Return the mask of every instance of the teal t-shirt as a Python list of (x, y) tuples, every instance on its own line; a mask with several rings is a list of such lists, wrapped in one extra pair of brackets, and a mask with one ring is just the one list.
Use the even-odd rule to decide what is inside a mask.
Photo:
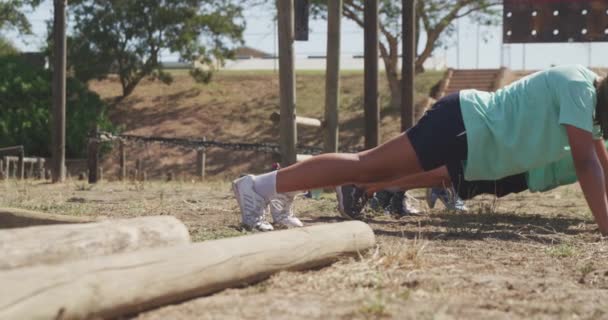
[(468, 152), (465, 170), (465, 179), (470, 181), (479, 180), (495, 180), (547, 165), (569, 155), (568, 140), (564, 124), (568, 124), (589, 132), (594, 132), (593, 118), (597, 98), (594, 83), (598, 76), (587, 68), (578, 65), (556, 67), (530, 75), (504, 88), (493, 93), (471, 90), (461, 91), (460, 96), (462, 114), (467, 134)]
[[(533, 192), (542, 192), (554, 189), (560, 186), (574, 183), (578, 180), (573, 159), (571, 155), (567, 155), (558, 161), (540, 168), (536, 168), (531, 170), (526, 174), (529, 190)], [(603, 141), (607, 149), (608, 149), (608, 141)]]

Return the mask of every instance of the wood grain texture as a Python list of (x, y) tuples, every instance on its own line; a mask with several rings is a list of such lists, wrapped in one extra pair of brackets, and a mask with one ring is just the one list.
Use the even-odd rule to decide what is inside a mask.
[(0, 231), (0, 251), (2, 255), (0, 262), (0, 270), (4, 270), (46, 264), (56, 264), (76, 260), (85, 259), (152, 248), (172, 246), (190, 243), (190, 237), (186, 226), (176, 218), (169, 216), (159, 216), (120, 220), (110, 220), (102, 222), (81, 224), (71, 224), (11, 229)]
[(259, 281), (278, 271), (287, 270), (300, 270), (323, 266), (335, 261), (339, 256), (356, 254), (373, 246), (375, 242), (374, 234), (370, 227), (362, 222), (356, 221), (316, 226), (205, 242), (168, 248), (156, 249), (99, 258), (56, 266), (36, 267), (0, 272), (0, 282), (3, 288), (0, 292), (0, 319), (44, 319), (57, 318), (66, 319), (109, 318), (136, 313), (148, 309), (216, 292), (231, 287), (241, 286)]
[(19, 228), (42, 225), (60, 224), (79, 223), (93, 222), (96, 219), (88, 217), (79, 217), (63, 215), (52, 214), (12, 208), (0, 208), (0, 229), (13, 228)]

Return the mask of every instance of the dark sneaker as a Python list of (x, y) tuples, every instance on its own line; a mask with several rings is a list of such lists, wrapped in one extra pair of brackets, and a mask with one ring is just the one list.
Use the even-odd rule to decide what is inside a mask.
[(392, 197), (390, 201), (390, 205), (386, 209), (387, 213), (400, 217), (412, 215), (420, 214), (420, 210), (417, 209), (414, 204), (417, 200), (405, 192), (395, 192)]
[(363, 218), (363, 210), (368, 200), (366, 192), (362, 189), (354, 185), (345, 185), (336, 187), (336, 192), (338, 203), (338, 209), (341, 215), (345, 218), (350, 219), (354, 219), (359, 220)]
[(374, 194), (375, 206), (374, 210), (376, 211), (387, 212), (387, 210), (389, 210), (391, 206), (391, 202), (394, 195), (394, 192), (389, 191), (385, 190), (380, 190), (382, 191), (379, 191)]
[(433, 188), (429, 190), (431, 190), (427, 195), (427, 203), (431, 202), (430, 201), (434, 202), (439, 199), (444, 205), (447, 210), (464, 212), (469, 211), (465, 204), (463, 200), (457, 194), (453, 187), (445, 189), (439, 188)]

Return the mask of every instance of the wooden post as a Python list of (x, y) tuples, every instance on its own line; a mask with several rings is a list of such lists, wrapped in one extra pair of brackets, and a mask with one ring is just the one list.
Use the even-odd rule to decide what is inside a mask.
[(65, 135), (66, 123), (65, 117), (66, 109), (66, 66), (67, 62), (66, 33), (66, 12), (67, 0), (54, 0), (54, 35), (53, 56), (54, 60), (53, 75), (53, 143), (52, 151), (53, 165), (53, 183), (64, 182), (66, 177), (65, 166), (65, 151), (66, 139)]
[(201, 181), (204, 181), (205, 177), (206, 156), (206, 150), (204, 147), (197, 150), (197, 169), (196, 174)]
[(280, 113), (281, 117), (280, 122), (280, 147), (282, 158), (281, 165), (286, 167), (296, 162), (297, 127), (295, 122), (296, 114), (295, 70), (294, 67), (294, 0), (282, 0), (277, 2), (278, 11), (279, 41), (279, 69)]
[(36, 177), (37, 179), (42, 180), (45, 178), (44, 175), (44, 166), (45, 160), (42, 158), (38, 158), (37, 164)]
[(18, 158), (17, 172), (17, 176), (19, 180), (23, 180), (24, 179), (25, 171), (24, 154), (24, 152), (23, 148), (22, 148), (19, 153)]
[(27, 170), (26, 177), (26, 178), (30, 179), (34, 179), (35, 178), (35, 174), (34, 174), (37, 161), (35, 162), (29, 162), (29, 170)]
[(0, 281), (3, 290), (0, 296), (0, 319), (94, 319), (119, 318), (146, 310), (210, 294), (229, 288), (258, 282), (280, 271), (309, 270), (327, 265), (345, 256), (356, 256), (375, 246), (375, 237), (371, 228), (362, 221), (347, 222), (317, 225), (311, 227), (250, 235), (163, 248), (143, 250), (134, 252), (69, 262), (65, 264), (14, 269), (0, 273)]
[(143, 171), (143, 160), (139, 159), (137, 159), (136, 162), (136, 169), (135, 180), (141, 180)]
[(126, 163), (126, 159), (125, 142), (122, 140), (120, 140), (119, 149), (119, 167), (119, 179), (120, 181), (124, 181), (126, 177), (127, 173)]
[(366, 0), (364, 7), (364, 54), (365, 58), (364, 75), (364, 94), (365, 142), (365, 148), (370, 149), (376, 147), (379, 143), (379, 127), (378, 82), (378, 68), (379, 56), (378, 52), (379, 40), (378, 7), (378, 0)]
[(294, 7), (294, 17), (295, 41), (308, 41), (309, 37), (309, 18), (310, 4), (309, 0), (295, 0)]
[(339, 140), (338, 135), (339, 131), (338, 127), (339, 117), (340, 93), (340, 53), (341, 31), (342, 7), (342, 0), (328, 1), (328, 16), (327, 53), (326, 76), (325, 125), (325, 132), (324, 151), (328, 153), (338, 152)]
[(415, 67), (416, 51), (415, 53), (416, 43), (416, 27), (415, 16), (416, 0), (402, 0), (402, 32), (403, 36), (402, 47), (402, 73), (401, 90), (402, 94), (401, 109), (401, 130), (405, 131), (414, 125), (414, 87)]
[(88, 182), (92, 184), (97, 183), (99, 179), (98, 177), (99, 167), (99, 145), (98, 132), (98, 128), (96, 127), (93, 132), (89, 139), (88, 148)]
[(11, 178), (10, 163), (10, 162), (7, 156), (4, 157), (5, 175), (6, 179), (10, 179)]
[(0, 179), (4, 180), (5, 178), (4, 164), (2, 163), (4, 163), (2, 159), (0, 159)]
[(98, 169), (98, 181), (102, 181), (103, 179), (103, 167), (100, 166)]

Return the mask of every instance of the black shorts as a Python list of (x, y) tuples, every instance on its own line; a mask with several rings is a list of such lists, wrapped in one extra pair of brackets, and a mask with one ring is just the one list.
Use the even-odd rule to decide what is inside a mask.
[(494, 181), (489, 180), (467, 181), (464, 178), (464, 164), (461, 160), (457, 162), (449, 163), (447, 167), (452, 184), (460, 198), (464, 200), (470, 199), (481, 194), (487, 194), (494, 195), (498, 197), (503, 197), (512, 193), (518, 193), (527, 190), (528, 188), (526, 176), (524, 173), (510, 176)]
[(461, 112), (459, 93), (454, 93), (443, 98), (436, 102), (423, 116), (414, 127), (410, 128), (406, 133), (416, 153), (419, 163), (424, 171), (429, 171), (451, 163), (455, 163), (466, 160), (467, 156), (467, 143), (466, 132)]

